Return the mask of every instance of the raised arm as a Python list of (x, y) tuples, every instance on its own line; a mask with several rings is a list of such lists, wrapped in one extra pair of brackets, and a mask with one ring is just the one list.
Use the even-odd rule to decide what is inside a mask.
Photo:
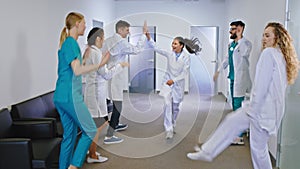
[(154, 51), (162, 55), (167, 57), (171, 55), (172, 55), (172, 53), (163, 49), (159, 48), (154, 41), (150, 36), (150, 33), (148, 36), (146, 33), (147, 39), (151, 39), (147, 41), (149, 42), (148, 43), (150, 47), (154, 49)]

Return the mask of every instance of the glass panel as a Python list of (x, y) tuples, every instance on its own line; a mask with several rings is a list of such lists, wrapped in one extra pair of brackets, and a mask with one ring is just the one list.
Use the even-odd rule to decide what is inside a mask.
[[(154, 50), (147, 45), (149, 43), (146, 43), (145, 46), (145, 50), (144, 50), (136, 55), (130, 55), (129, 60), (130, 64), (129, 71), (129, 92), (132, 93), (146, 93), (146, 94), (151, 92), (154, 91), (155, 85), (154, 87), (155, 81), (155, 64), (154, 66), (155, 60), (155, 54)], [(142, 26), (131, 26), (130, 28), (130, 32), (131, 36), (129, 38), (129, 42), (133, 44), (136, 44), (141, 36), (142, 36)], [(150, 33), (150, 35), (154, 40), (156, 39), (155, 30), (156, 30), (155, 26), (148, 26), (148, 29)]]
[(191, 38), (198, 38), (202, 45), (202, 50), (198, 55), (191, 57), (191, 74), (196, 80), (198, 84), (199, 93), (201, 94), (208, 95), (215, 95), (217, 90), (215, 86), (217, 84), (213, 82), (213, 76), (216, 70), (216, 64), (218, 48), (218, 34), (219, 28), (214, 26), (191, 26)]
[[(300, 96), (300, 79), (298, 76), (296, 83), (289, 88), (287, 97), (286, 102), (286, 113), (282, 123), (281, 142), (281, 148), (279, 166), (282, 169), (295, 169), (300, 168), (300, 162), (298, 157), (300, 150), (300, 131), (299, 133), (300, 125), (300, 114), (299, 110)], [(288, 15), (288, 20), (287, 24), (288, 30), (293, 38), (294, 40), (294, 44), (299, 58), (300, 50), (300, 24), (299, 20), (300, 16), (300, 10), (298, 9), (300, 5), (300, 0), (289, 0), (288, 8), (291, 15)]]

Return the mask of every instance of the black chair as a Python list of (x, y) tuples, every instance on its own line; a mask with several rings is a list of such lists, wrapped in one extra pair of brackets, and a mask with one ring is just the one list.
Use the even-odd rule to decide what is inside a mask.
[(56, 124), (56, 128), (57, 136), (62, 136), (63, 134), (63, 129), (59, 115), (57, 111), (53, 102), (53, 96), (54, 92), (52, 91), (42, 95), (32, 98), (16, 104), (12, 105), (11, 113), (12, 117), (14, 120), (25, 119), (38, 119), (43, 120), (41, 119), (49, 120), (53, 120)]
[(60, 148), (61, 138), (56, 137), (55, 124), (50, 120), (25, 120), (13, 121), (10, 113), (7, 108), (0, 110), (0, 169), (49, 169), (58, 164), (59, 150)]

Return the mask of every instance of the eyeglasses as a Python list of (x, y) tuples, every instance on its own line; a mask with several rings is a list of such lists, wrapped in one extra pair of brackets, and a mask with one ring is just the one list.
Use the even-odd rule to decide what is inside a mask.
[(236, 30), (238, 28), (230, 28), (230, 31)]

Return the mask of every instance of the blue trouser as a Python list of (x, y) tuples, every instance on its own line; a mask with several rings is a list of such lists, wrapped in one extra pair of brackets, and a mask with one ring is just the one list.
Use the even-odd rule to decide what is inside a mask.
[[(242, 102), (243, 102), (245, 97), (233, 97), (234, 91), (233, 86), (234, 88), (234, 80), (230, 80), (230, 90), (232, 99), (232, 103), (233, 111), (234, 111), (241, 107), (242, 106)], [(240, 135), (240, 138), (243, 134), (242, 132)]]
[[(55, 102), (55, 105), (60, 115), (61, 120), (64, 131), (63, 138), (61, 145), (59, 164), (59, 169), (64, 169), (68, 168), (70, 164), (78, 167), (82, 166), (86, 156), (86, 153), (92, 141), (96, 134), (97, 130), (96, 126), (86, 106), (83, 102), (70, 103), (70, 102), (65, 103), (59, 102)], [(78, 131), (78, 127), (81, 129), (82, 133), (81, 137), (78, 142), (77, 146), (74, 152), (74, 149), (76, 142)]]

